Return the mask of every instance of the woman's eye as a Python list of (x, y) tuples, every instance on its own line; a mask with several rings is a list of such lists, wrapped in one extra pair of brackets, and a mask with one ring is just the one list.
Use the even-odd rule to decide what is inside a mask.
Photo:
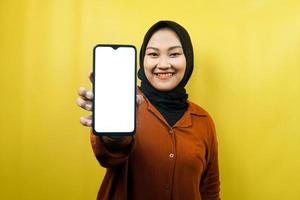
[(176, 57), (182, 54), (180, 53), (171, 53), (170, 56), (172, 57)]
[(153, 57), (155, 57), (159, 55), (156, 53), (149, 53), (146, 55)]

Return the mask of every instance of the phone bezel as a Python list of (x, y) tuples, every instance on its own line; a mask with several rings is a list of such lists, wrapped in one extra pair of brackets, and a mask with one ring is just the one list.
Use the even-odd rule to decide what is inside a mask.
[[(134, 57), (135, 55), (134, 62), (134, 74), (135, 72), (134, 79), (134, 94), (136, 98), (137, 91), (137, 75), (136, 77), (137, 69), (137, 51), (135, 46), (134, 45), (118, 44), (97, 44), (93, 49), (93, 94), (95, 94), (95, 69), (96, 53), (96, 49), (99, 47), (110, 47), (116, 50), (117, 49), (120, 47), (129, 47), (134, 49)], [(95, 98), (93, 101), (92, 117), (93, 121), (92, 127), (93, 129), (93, 133), (98, 136), (130, 136), (135, 135), (136, 129), (136, 99), (135, 97), (134, 100), (134, 130), (131, 132), (97, 132), (95, 129), (95, 114), (94, 116), (95, 109), (94, 111), (95, 105)], [(97, 95), (94, 95), (94, 99), (95, 97)]]

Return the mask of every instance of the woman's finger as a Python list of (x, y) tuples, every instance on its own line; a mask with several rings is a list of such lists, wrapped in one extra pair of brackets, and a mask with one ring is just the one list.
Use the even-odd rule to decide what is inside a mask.
[(83, 100), (83, 99), (79, 97), (76, 99), (76, 103), (79, 107), (84, 108), (85, 106), (85, 100)]
[(86, 101), (85, 104), (85, 109), (89, 111), (92, 111), (92, 102), (90, 101)]
[(142, 103), (144, 100), (143, 96), (141, 95), (136, 95), (136, 101), (137, 105), (143, 104)]
[(92, 90), (87, 90), (86, 93), (85, 97), (90, 100), (93, 100), (94, 95), (93, 94)]
[(93, 71), (91, 71), (89, 75), (89, 79), (93, 84), (93, 79), (94, 81), (93, 76)]
[(78, 95), (82, 97), (83, 99), (92, 100), (93, 100), (94, 95), (93, 94), (92, 90), (89, 90), (83, 87), (80, 87), (78, 91)]
[(82, 99), (80, 96), (78, 99), (77, 97), (76, 103), (78, 106), (88, 111), (91, 111), (92, 109), (92, 101)]
[(78, 95), (84, 98), (85, 98), (85, 97), (87, 90), (86, 88), (81, 86), (78, 90)]
[(81, 117), (80, 119), (80, 123), (85, 126), (90, 127), (92, 126), (92, 116), (91, 115), (86, 117)]

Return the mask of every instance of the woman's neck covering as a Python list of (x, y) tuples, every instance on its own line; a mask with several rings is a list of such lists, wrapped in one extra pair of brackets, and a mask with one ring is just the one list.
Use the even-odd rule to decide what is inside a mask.
[[(166, 120), (170, 126), (173, 126), (182, 116), (187, 109), (188, 105), (186, 101), (187, 101), (188, 95), (184, 87), (187, 83), (192, 73), (193, 69), (193, 49), (191, 41), (188, 32), (182, 26), (175, 22), (171, 21), (159, 21), (152, 26), (145, 35), (143, 43), (141, 47), (140, 54), (140, 68), (138, 72), (138, 76), (141, 81), (141, 89), (142, 91), (152, 104), (156, 107)], [(172, 30), (176, 33), (180, 40), (186, 60), (186, 68), (184, 76), (180, 83), (176, 87), (170, 91), (160, 91), (154, 88), (151, 84), (146, 77), (144, 70), (144, 58), (147, 45), (150, 39), (155, 32), (164, 28), (168, 28)]]

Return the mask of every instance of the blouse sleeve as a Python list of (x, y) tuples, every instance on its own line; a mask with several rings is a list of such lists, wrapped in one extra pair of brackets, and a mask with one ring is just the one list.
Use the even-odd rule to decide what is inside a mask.
[(219, 177), (218, 156), (218, 145), (215, 128), (214, 124), (211, 118), (209, 116), (209, 127), (211, 139), (210, 142), (208, 149), (208, 159), (207, 166), (201, 179), (201, 184), (200, 182), (201, 187), (200, 190), (202, 198), (202, 200), (220, 200), (220, 182)]
[(93, 134), (93, 130), (91, 128), (90, 135), (91, 145), (96, 158), (102, 167), (109, 168), (119, 165), (121, 163), (126, 161), (129, 157), (129, 156), (133, 149), (135, 142), (134, 136), (128, 136), (121, 139), (104, 138)]

